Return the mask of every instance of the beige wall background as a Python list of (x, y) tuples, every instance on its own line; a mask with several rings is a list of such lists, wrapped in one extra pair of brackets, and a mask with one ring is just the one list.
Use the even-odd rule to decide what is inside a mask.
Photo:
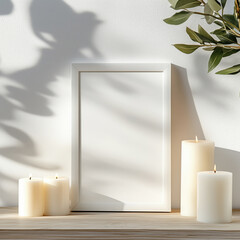
[[(162, 20), (174, 13), (167, 0), (50, 0), (0, 0), (0, 206), (12, 206), (17, 204), (17, 180), (31, 173), (35, 175), (51, 175), (57, 172), (61, 175), (70, 175), (71, 161), (71, 91), (70, 64), (75, 61), (94, 62), (173, 62), (172, 97), (172, 208), (178, 208), (180, 196), (180, 148), (181, 140), (196, 137), (210, 139), (216, 142), (216, 162), (219, 170), (233, 171), (234, 179), (233, 207), (240, 208), (240, 100), (239, 96), (240, 86), (239, 76), (219, 76), (207, 72), (208, 53), (197, 51), (190, 55), (185, 55), (175, 49), (171, 44), (176, 43), (191, 43), (185, 32), (186, 25), (196, 30), (199, 23), (207, 29), (212, 28), (202, 21), (200, 17), (191, 17), (186, 24), (175, 26), (165, 24)], [(226, 59), (219, 67), (226, 67), (239, 62), (238, 57)], [(229, 10), (233, 1), (228, 1)]]

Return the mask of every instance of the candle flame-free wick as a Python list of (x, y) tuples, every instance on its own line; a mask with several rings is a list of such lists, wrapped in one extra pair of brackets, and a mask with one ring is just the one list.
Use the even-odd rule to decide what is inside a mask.
[(56, 174), (56, 179), (58, 179), (58, 174)]
[(33, 179), (32, 178), (32, 174), (29, 174), (29, 180)]
[(216, 164), (214, 164), (214, 173), (216, 173)]
[(195, 136), (195, 141), (198, 142), (198, 138), (199, 137)]

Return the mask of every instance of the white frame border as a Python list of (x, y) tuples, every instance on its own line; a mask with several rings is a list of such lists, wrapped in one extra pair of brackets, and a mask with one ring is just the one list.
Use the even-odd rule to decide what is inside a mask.
[(72, 63), (71, 74), (72, 72), (72, 155), (71, 178), (71, 208), (74, 212), (74, 206), (76, 206), (78, 202), (79, 198), (80, 186), (80, 163), (81, 159), (80, 124), (81, 119), (80, 112), (81, 103), (80, 100), (80, 73), (83, 72), (148, 72), (163, 72), (164, 89), (164, 95), (163, 93), (164, 101), (164, 119), (163, 123), (164, 147), (164, 155), (166, 159), (164, 166), (165, 167), (164, 176), (164, 182), (166, 189), (165, 199), (165, 203), (163, 207), (160, 211), (165, 212), (171, 212), (171, 64), (169, 63)]

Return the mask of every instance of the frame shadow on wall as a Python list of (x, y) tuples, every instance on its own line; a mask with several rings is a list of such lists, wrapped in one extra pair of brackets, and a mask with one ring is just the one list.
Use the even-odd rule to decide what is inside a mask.
[(172, 208), (179, 208), (180, 202), (181, 171), (181, 141), (185, 139), (193, 139), (196, 135), (200, 139), (204, 139), (204, 135), (198, 116), (195, 106), (193, 98), (191, 89), (188, 81), (187, 70), (179, 66), (173, 64), (172, 69), (171, 104), (171, 120), (172, 118), (171, 127), (171, 137), (172, 141), (171, 145), (172, 147), (171, 151), (172, 161), (172, 175), (171, 173), (172, 179), (171, 178), (172, 186)]
[[(193, 139), (197, 135), (201, 139), (205, 138), (195, 106), (191, 89), (189, 83), (186, 69), (172, 64), (172, 129), (172, 151), (171, 149), (172, 157), (172, 208), (178, 208), (180, 204), (181, 167), (181, 141), (184, 139)], [(240, 152), (218, 147), (215, 147), (215, 161), (218, 170), (228, 171), (233, 173), (233, 206), (239, 206), (240, 198), (238, 191), (240, 179)], [(205, 88), (209, 88), (215, 91), (225, 91), (213, 85), (207, 74), (202, 74), (202, 78), (209, 80), (204, 82), (205, 87), (198, 88), (198, 94), (204, 95)], [(210, 101), (215, 99), (209, 99)]]

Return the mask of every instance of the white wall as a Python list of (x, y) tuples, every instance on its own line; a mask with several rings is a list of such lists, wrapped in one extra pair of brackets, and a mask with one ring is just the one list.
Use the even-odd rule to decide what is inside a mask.
[[(57, 173), (70, 176), (71, 152), (71, 98), (70, 65), (72, 61), (81, 61), (96, 62), (100, 61), (131, 62), (173, 62), (172, 97), (172, 202), (173, 208), (179, 207), (180, 165), (180, 140), (188, 138), (192, 138), (197, 135), (201, 138), (213, 139), (216, 144), (216, 161), (218, 168), (234, 172), (234, 208), (240, 208), (240, 195), (238, 190), (240, 185), (240, 103), (239, 95), (240, 85), (239, 76), (220, 76), (207, 73), (208, 54), (199, 51), (191, 55), (185, 55), (175, 49), (171, 44), (176, 43), (191, 43), (185, 33), (185, 25), (173, 26), (165, 24), (162, 20), (174, 13), (166, 0), (23, 0), (19, 1), (1, 0), (0, 5), (0, 136), (0, 206), (9, 206), (17, 204), (17, 178), (27, 176), (30, 172), (34, 175), (48, 175)], [(186, 25), (195, 29), (199, 23), (208, 28), (199, 17), (191, 17)], [(225, 67), (237, 63), (237, 57), (228, 59), (220, 66)]]

